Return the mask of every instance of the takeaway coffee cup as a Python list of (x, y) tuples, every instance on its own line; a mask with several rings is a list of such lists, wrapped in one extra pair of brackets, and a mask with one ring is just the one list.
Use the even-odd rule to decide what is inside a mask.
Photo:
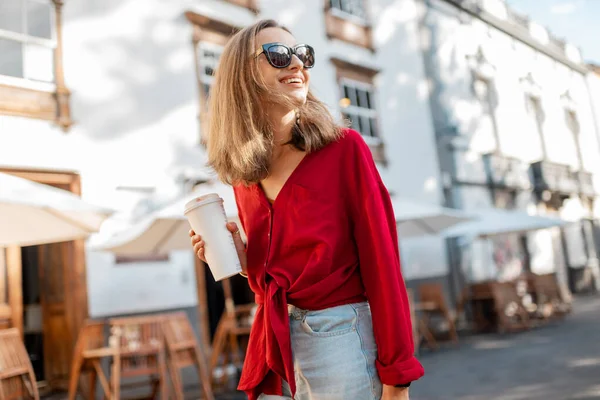
[(231, 232), (226, 227), (227, 220), (223, 204), (223, 199), (216, 194), (212, 193), (194, 199), (186, 203), (184, 213), (188, 220), (193, 230), (200, 235), (205, 243), (205, 257), (215, 280), (219, 281), (237, 274), (242, 270)]

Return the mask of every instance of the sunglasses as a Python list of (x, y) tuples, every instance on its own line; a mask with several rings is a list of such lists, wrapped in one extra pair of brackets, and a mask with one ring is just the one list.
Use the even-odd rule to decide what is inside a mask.
[(288, 67), (291, 63), (293, 55), (296, 55), (307, 69), (312, 68), (315, 62), (315, 55), (314, 50), (311, 46), (304, 44), (299, 44), (293, 47), (290, 47), (281, 43), (269, 43), (261, 45), (263, 46), (255, 52), (255, 58), (264, 53), (271, 66), (279, 69)]

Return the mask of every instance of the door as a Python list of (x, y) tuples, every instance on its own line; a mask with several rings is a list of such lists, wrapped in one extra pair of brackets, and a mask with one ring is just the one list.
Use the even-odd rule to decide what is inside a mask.
[(61, 388), (64, 382), (68, 381), (69, 368), (71, 361), (71, 354), (74, 341), (71, 332), (68, 315), (67, 300), (68, 293), (66, 289), (69, 285), (65, 271), (70, 262), (71, 244), (67, 242), (50, 244), (39, 246), (39, 261), (40, 297), (42, 313), (43, 336), (44, 350), (44, 373), (46, 382), (53, 388)]
[[(45, 381), (53, 389), (62, 390), (67, 389), (72, 353), (78, 332), (88, 315), (87, 289), (84, 240), (66, 242), (37, 246), (37, 268), (39, 272), (39, 299), (43, 332), (43, 367)], [(6, 249), (5, 263), (0, 262), (0, 326), (8, 320), (9, 326), (14, 326), (23, 330), (23, 300), (21, 247)], [(1, 172), (12, 174), (36, 182), (67, 190), (77, 195), (81, 193), (80, 175), (70, 172), (25, 170), (1, 168)], [(8, 295), (1, 295), (3, 285), (8, 288)], [(8, 298), (9, 309), (3, 306), (4, 298)], [(2, 317), (10, 311), (10, 319)], [(5, 275), (1, 274), (4, 265)]]

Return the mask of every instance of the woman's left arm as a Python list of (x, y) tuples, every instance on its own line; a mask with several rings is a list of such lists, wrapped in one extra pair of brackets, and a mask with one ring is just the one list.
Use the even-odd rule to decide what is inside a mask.
[(354, 235), (359, 257), (360, 271), (371, 308), (375, 338), (378, 350), (377, 368), (382, 384), (389, 386), (384, 388), (385, 399), (408, 399), (408, 388), (396, 388), (395, 386), (409, 383), (420, 378), (424, 373), (423, 368), (414, 356), (414, 348), (408, 298), (400, 267), (399, 248), (395, 218), (389, 194), (381, 179), (374, 162), (369, 148), (362, 139), (357, 139), (356, 150), (352, 161), (355, 165), (347, 172), (353, 172), (352, 179), (347, 180), (351, 186), (349, 193), (353, 194), (350, 200)]

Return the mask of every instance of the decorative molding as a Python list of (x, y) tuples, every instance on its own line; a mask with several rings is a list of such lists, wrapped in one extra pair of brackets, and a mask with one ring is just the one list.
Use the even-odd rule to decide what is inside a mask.
[(337, 69), (337, 76), (338, 80), (343, 77), (370, 84), (373, 84), (374, 77), (380, 72), (380, 70), (354, 63), (353, 62), (336, 57), (331, 57), (330, 60), (334, 65)]
[(568, 89), (560, 96), (560, 100), (564, 108), (570, 112), (572, 112), (576, 113), (578, 104), (577, 103), (573, 98), (571, 94), (571, 90), (569, 89)]
[(199, 30), (194, 32), (193, 40), (205, 40), (201, 38), (203, 32), (208, 31), (229, 37), (239, 31), (242, 28), (230, 24), (226, 22), (214, 19), (210, 17), (196, 13), (192, 11), (185, 12), (185, 16), (194, 26), (199, 28)]
[(55, 93), (51, 93), (37, 90), (0, 84), (0, 112), (1, 114), (40, 119), (50, 121), (56, 121), (58, 113), (58, 106)]
[(224, 0), (228, 2), (248, 9), (254, 13), (257, 14), (259, 13), (258, 2), (257, 0)]
[(491, 63), (489, 61), (485, 54), (484, 48), (480, 45), (477, 50), (475, 54), (467, 55), (466, 58), (469, 66), (473, 72), (478, 78), (483, 80), (490, 81), (494, 79), (496, 74), (496, 67)]
[(520, 82), (523, 88), (524, 92), (528, 95), (537, 99), (541, 98), (542, 92), (542, 87), (537, 82), (534, 78), (532, 73), (530, 71), (526, 76), (520, 78)]

